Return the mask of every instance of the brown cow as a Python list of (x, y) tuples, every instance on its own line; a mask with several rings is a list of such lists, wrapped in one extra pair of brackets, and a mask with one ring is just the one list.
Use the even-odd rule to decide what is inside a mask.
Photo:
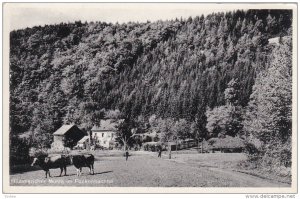
[(66, 171), (67, 161), (66, 157), (65, 157), (61, 155), (51, 156), (51, 157), (44, 155), (42, 155), (35, 158), (34, 159), (32, 164), (30, 165), (32, 166), (37, 165), (41, 167), (46, 173), (46, 179), (48, 173), (50, 178), (51, 177), (50, 173), (50, 169), (59, 168), (60, 168), (61, 172), (60, 173), (60, 177), (62, 174), (64, 170), (65, 177), (66, 175)]

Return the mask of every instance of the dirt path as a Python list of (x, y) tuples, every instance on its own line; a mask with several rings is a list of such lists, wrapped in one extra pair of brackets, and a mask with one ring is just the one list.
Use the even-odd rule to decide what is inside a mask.
[[(11, 175), (11, 185), (44, 186), (93, 186), (104, 187), (108, 186), (135, 187), (284, 187), (289, 185), (287, 184), (271, 182), (267, 180), (241, 173), (213, 168), (201, 168), (194, 167), (181, 163), (158, 158), (153, 156), (131, 156), (127, 162), (126, 162), (124, 157), (118, 157), (102, 158), (95, 163), (95, 175), (89, 175), (87, 167), (83, 169), (83, 175), (79, 177), (76, 176), (76, 171), (73, 166), (69, 166), (67, 169), (68, 176), (58, 177), (53, 177), (49, 179), (44, 179), (44, 171), (41, 170), (28, 172)], [(59, 168), (51, 171), (53, 176), (57, 176), (59, 173)]]

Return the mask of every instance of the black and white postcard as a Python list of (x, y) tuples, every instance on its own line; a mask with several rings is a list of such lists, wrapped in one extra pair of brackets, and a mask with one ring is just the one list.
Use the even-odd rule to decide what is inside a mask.
[(227, 193), (297, 193), (297, 10), (297, 3), (99, 3), (3, 3), (3, 10), (3, 82), (3, 159), (3, 193)]

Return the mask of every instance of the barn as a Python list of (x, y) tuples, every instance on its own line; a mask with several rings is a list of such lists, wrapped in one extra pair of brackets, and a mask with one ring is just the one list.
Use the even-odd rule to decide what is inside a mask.
[(53, 144), (52, 142), (51, 148), (55, 148), (58, 149), (66, 147), (72, 148), (77, 145), (77, 142), (83, 138), (85, 135), (86, 137), (86, 133), (85, 133), (79, 129), (76, 125), (72, 124), (70, 125), (64, 125), (60, 127), (57, 131), (53, 133), (54, 139)]

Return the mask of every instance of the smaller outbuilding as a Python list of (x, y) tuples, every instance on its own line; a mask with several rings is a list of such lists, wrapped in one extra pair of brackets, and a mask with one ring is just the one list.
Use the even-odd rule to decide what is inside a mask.
[(89, 150), (90, 148), (90, 136), (84, 136), (81, 140), (80, 139), (75, 147), (76, 148), (81, 149), (85, 149)]

